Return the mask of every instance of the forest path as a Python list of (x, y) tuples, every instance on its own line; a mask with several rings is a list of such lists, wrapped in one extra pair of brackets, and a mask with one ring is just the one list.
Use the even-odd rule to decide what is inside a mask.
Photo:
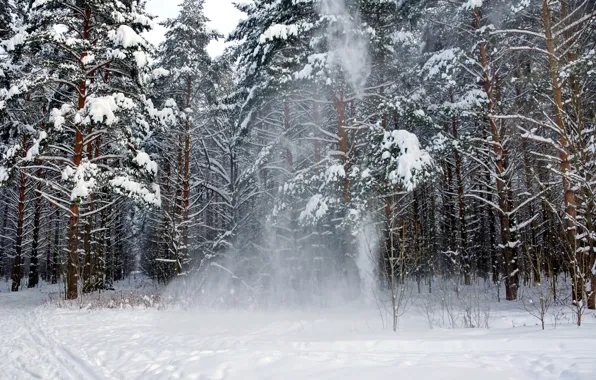
[(116, 377), (97, 376), (96, 372), (106, 376), (106, 370), (100, 367), (96, 367), (83, 358), (81, 354), (60, 340), (59, 335), (48, 322), (51, 322), (49, 316), (55, 311), (52, 306), (44, 305), (48, 294), (37, 289), (28, 289), (18, 292), (12, 292), (0, 293), (0, 379), (57, 379), (74, 380), (87, 379), (91, 380)]
[(592, 379), (596, 369), (596, 318), (586, 314), (586, 325), (579, 329), (568, 323), (542, 332), (533, 318), (504, 304), (508, 308), (495, 312), (493, 329), (428, 329), (424, 316), (414, 310), (399, 320), (403, 328), (395, 333), (381, 327), (377, 309), (364, 307), (261, 311), (199, 310), (127, 308), (91, 310), (43, 305), (45, 295), (36, 289), (16, 293), (0, 292), (0, 380), (29, 379), (65, 380), (128, 379), (270, 380), (392, 379), (396, 378), (478, 380), (526, 379), (563, 380)]

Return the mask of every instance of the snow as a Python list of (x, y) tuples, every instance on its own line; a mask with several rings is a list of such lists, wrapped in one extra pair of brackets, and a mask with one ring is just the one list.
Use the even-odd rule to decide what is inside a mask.
[(133, 53), (137, 66), (141, 68), (146, 66), (149, 62), (149, 59), (146, 53), (142, 51), (137, 51)]
[(361, 289), (366, 300), (373, 300), (376, 291), (378, 293), (378, 281), (375, 273), (378, 262), (374, 252), (378, 252), (379, 244), (380, 246), (379, 238), (373, 219), (369, 217), (362, 222), (356, 236), (357, 248), (357, 254), (355, 262), (358, 269), (359, 275), (361, 282)]
[(9, 161), (13, 159), (18, 153), (20, 148), (21, 148), (20, 144), (16, 143), (7, 149), (3, 155), (3, 160), (5, 161)]
[(0, 88), (0, 102), (0, 111), (6, 107), (6, 101), (11, 99), (28, 91), (27, 82), (24, 82), (19, 85), (21, 86), (14, 85), (10, 87), (7, 91), (5, 88)]
[(467, 2), (462, 5), (462, 8), (466, 10), (472, 10), (476, 8), (481, 8), (483, 4), (483, 0), (467, 0)]
[(25, 44), (24, 43), (28, 36), (28, 34), (25, 28), (26, 27), (19, 27), (15, 32), (15, 34), (10, 38), (6, 40), (2, 41), (2, 43), (5, 47), (8, 52), (15, 50), (16, 47), (20, 45)]
[[(382, 158), (387, 159), (391, 158), (387, 178), (393, 184), (400, 184), (404, 186), (406, 190), (411, 191), (415, 188), (420, 179), (419, 175), (424, 174), (424, 171), (433, 166), (433, 161), (430, 155), (425, 150), (421, 148), (417, 136), (405, 130), (395, 130), (385, 132), (381, 148), (383, 149)], [(396, 147), (398, 150), (397, 156), (392, 156), (391, 152), (395, 150)]]
[(57, 130), (61, 130), (64, 123), (65, 123), (66, 119), (64, 115), (68, 113), (71, 109), (70, 105), (65, 104), (59, 109), (57, 108), (53, 108), (50, 112), (50, 122), (52, 122)]
[(302, 70), (295, 74), (295, 79), (299, 80), (302, 79), (306, 79), (310, 78), (312, 73), (313, 73), (313, 66), (310, 64), (306, 64)]
[(86, 53), (88, 54), (81, 58), (81, 63), (85, 65), (89, 65), (95, 62), (95, 56), (91, 53)]
[(116, 32), (110, 31), (110, 38), (116, 46), (121, 46), (125, 48), (133, 47), (138, 46), (144, 46), (146, 43), (145, 39), (138, 34), (130, 27), (126, 25), (122, 25), (118, 27)]
[(45, 139), (47, 138), (47, 133), (44, 131), (40, 131), (39, 136), (37, 139), (35, 139), (32, 145), (27, 152), (25, 157), (24, 159), (25, 161), (29, 161), (33, 160), (34, 157), (39, 155), (39, 151), (41, 142)]
[(517, 7), (514, 5), (511, 6), (511, 10), (515, 13), (518, 13), (526, 8), (530, 6), (530, 0), (520, 0)]
[(449, 72), (456, 65), (458, 56), (461, 51), (457, 48), (449, 48), (451, 49), (446, 49), (432, 55), (427, 61), (424, 65), (423, 71), (427, 73), (426, 79), (431, 79), (440, 73)]
[(146, 153), (142, 151), (139, 151), (133, 160), (133, 161), (153, 175), (157, 174), (158, 168), (158, 167), (157, 163), (151, 160), (150, 156)]
[(401, 30), (403, 31), (398, 31), (394, 33), (393, 38), (395, 41), (405, 45), (413, 44), (415, 40), (415, 35), (411, 32), (405, 31)]
[(109, 181), (110, 185), (113, 187), (115, 192), (127, 196), (131, 198), (140, 200), (148, 204), (157, 206), (161, 206), (160, 191), (158, 184), (152, 184), (152, 189), (150, 190), (141, 183), (128, 176), (117, 176)]
[(126, 307), (127, 290), (114, 292), (115, 298), (123, 300), (121, 308), (93, 310), (85, 305), (100, 296), (95, 294), (82, 301), (81, 307), (60, 308), (48, 303), (48, 294), (56, 301), (59, 287), (45, 286), (9, 294), (7, 283), (2, 283), (0, 294), (0, 378), (24, 380), (42, 378), (48, 380), (79, 379), (282, 379), (286, 380), (321, 379), (447, 379), (520, 380), (549, 379), (574, 380), (591, 379), (596, 371), (593, 353), (596, 348), (596, 325), (591, 315), (585, 315), (586, 324), (580, 328), (567, 324), (541, 331), (529, 314), (502, 302), (492, 329), (433, 329), (423, 326), (425, 318), (418, 313), (407, 314), (400, 319), (400, 328), (396, 334), (383, 328), (375, 306), (357, 304), (334, 308), (277, 309), (266, 311), (230, 310)]
[(346, 175), (344, 165), (342, 164), (333, 164), (335, 165), (331, 165), (326, 169), (325, 176), (325, 182), (327, 183), (334, 182), (340, 179), (341, 178), (345, 178)]
[(152, 70), (152, 74), (155, 79), (158, 79), (169, 75), (170, 74), (168, 70), (167, 70), (163, 68), (159, 67)]
[(104, 97), (91, 97), (86, 99), (85, 107), (88, 114), (88, 119), (83, 119), (88, 124), (91, 120), (95, 123), (101, 123), (105, 121), (105, 125), (110, 125), (117, 121), (117, 118), (114, 113), (118, 108), (113, 96), (106, 96)]
[(461, 110), (463, 111), (470, 110), (481, 107), (486, 104), (487, 100), (487, 96), (485, 91), (478, 89), (471, 89), (458, 96), (455, 102), (444, 102), (443, 107), (450, 108), (456, 110)]
[(274, 24), (267, 29), (260, 37), (259, 43), (263, 44), (269, 41), (272, 41), (276, 39), (281, 39), (285, 40), (292, 36), (298, 36), (298, 25), (292, 25)]
[(32, 9), (34, 9), (40, 7), (45, 4), (49, 2), (51, 0), (35, 0), (32, 5)]
[(0, 183), (3, 183), (7, 181), (10, 177), (9, 170), (7, 170), (7, 168), (3, 166), (0, 166)]
[(331, 53), (329, 63), (341, 69), (343, 72), (344, 79), (348, 81), (357, 96), (361, 95), (365, 87), (365, 83), (371, 72), (371, 64), (369, 54), (369, 39), (373, 37), (374, 30), (370, 28), (364, 28), (360, 21), (352, 17), (348, 8), (344, 0), (323, 0), (318, 3), (318, 11), (322, 20), (327, 20), (328, 22), (326, 30), (329, 47)]
[[(98, 123), (103, 123), (109, 126), (117, 123), (119, 119), (116, 113), (122, 110), (129, 110), (135, 107), (135, 101), (121, 93), (115, 93), (111, 95), (95, 97), (88, 97), (85, 102), (85, 108), (76, 114), (74, 122), (83, 124)], [(51, 116), (55, 126), (60, 126), (65, 122), (63, 115), (69, 110), (68, 109), (59, 111), (55, 109), (52, 112)]]
[(305, 208), (300, 214), (299, 219), (300, 222), (303, 222), (307, 220), (318, 220), (325, 216), (329, 210), (324, 198), (321, 194), (315, 194), (309, 199)]
[[(87, 198), (94, 190), (97, 183), (95, 177), (97, 174), (97, 165), (87, 162), (82, 162), (76, 169), (74, 172), (73, 179), (74, 185), (70, 197), (71, 201)], [(63, 178), (68, 173), (62, 172)]]
[(61, 175), (62, 180), (67, 180), (73, 176), (75, 172), (73, 168), (71, 166), (67, 166), (62, 170)]

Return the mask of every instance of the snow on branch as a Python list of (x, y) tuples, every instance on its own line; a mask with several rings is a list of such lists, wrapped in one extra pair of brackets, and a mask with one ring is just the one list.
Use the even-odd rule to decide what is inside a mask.
[(434, 165), (431, 157), (426, 150), (422, 149), (419, 142), (418, 137), (414, 134), (404, 130), (385, 131), (381, 145), (382, 152), (380, 157), (387, 162), (387, 180), (394, 185), (398, 184), (404, 187), (408, 191), (413, 191), (421, 179), (421, 175)]

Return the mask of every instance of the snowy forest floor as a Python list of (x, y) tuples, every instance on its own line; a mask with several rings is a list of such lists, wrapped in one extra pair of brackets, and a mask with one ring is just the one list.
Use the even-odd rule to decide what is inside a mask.
[(592, 379), (596, 371), (596, 315), (587, 310), (582, 328), (573, 326), (570, 309), (564, 306), (552, 307), (548, 314), (559, 319), (556, 328), (550, 319), (543, 332), (538, 321), (521, 306), (521, 302), (504, 302), (491, 304), (490, 329), (429, 328), (428, 319), (421, 307), (413, 306), (400, 319), (400, 326), (396, 334), (382, 323), (378, 308), (373, 304), (354, 304), (330, 308), (280, 308), (259, 311), (200, 309), (195, 308), (127, 306), (130, 284), (124, 283), (124, 290), (112, 292), (112, 299), (120, 297), (124, 306), (92, 308), (88, 305), (62, 304), (56, 301), (56, 287), (46, 285), (16, 293), (8, 293), (4, 284), (0, 284), (0, 379), (288, 379), (387, 379), (391, 378), (432, 379), (565, 379)]

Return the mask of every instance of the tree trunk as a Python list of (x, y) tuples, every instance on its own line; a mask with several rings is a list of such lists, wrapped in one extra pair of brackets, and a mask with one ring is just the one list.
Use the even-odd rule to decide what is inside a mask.
[(181, 221), (183, 220), (183, 190), (184, 186), (183, 181), (184, 181), (183, 172), (184, 158), (183, 160), (184, 145), (182, 135), (181, 133), (178, 138), (177, 176), (177, 180), (175, 194), (175, 211), (173, 216), (174, 226), (174, 235), (173, 248), (175, 264), (175, 272), (178, 276), (181, 272), (181, 250), (179, 238)]
[[(189, 208), (190, 186), (190, 154), (191, 132), (190, 116), (187, 115), (185, 132), (184, 153), (183, 189), (183, 227), (182, 231), (183, 235), (183, 244), (184, 246), (183, 251), (187, 261), (190, 253), (189, 248)], [(187, 86), (186, 107), (190, 109), (191, 103), (192, 82), (189, 77)]]
[[(91, 235), (93, 224), (94, 197), (91, 193), (89, 203), (87, 206), (87, 211), (89, 215), (86, 217), (84, 223), (85, 227), (83, 235), (84, 262), (82, 271), (83, 277), (83, 291), (85, 294), (94, 290), (94, 285), (92, 279), (92, 263), (93, 259), (92, 254), (92, 237)], [(87, 156), (89, 159), (93, 158), (93, 146), (91, 141), (87, 145)], [(88, 134), (89, 136), (92, 131), (92, 127), (89, 127)]]
[[(112, 227), (106, 224), (106, 235), (105, 264), (105, 271), (104, 284), (107, 289), (112, 288), (114, 277), (114, 257), (113, 238)], [(112, 212), (112, 208), (110, 207), (106, 210), (106, 215), (110, 215)]]
[[(584, 114), (582, 103), (582, 87), (580, 81), (575, 72), (571, 70), (567, 81), (572, 99), (568, 104), (568, 114), (575, 117), (576, 126), (574, 132), (578, 141), (575, 151), (579, 149), (579, 153), (574, 154), (576, 162), (579, 158), (582, 181), (578, 192), (580, 199), (575, 202), (582, 209), (585, 221), (585, 229), (582, 233), (585, 237), (583, 242), (584, 249), (588, 254), (577, 253), (582, 256), (579, 260), (582, 280), (590, 283), (590, 289), (586, 289), (589, 309), (596, 309), (596, 269), (595, 265), (596, 257), (595, 247), (596, 241), (596, 234), (593, 214), (596, 204), (595, 196), (592, 185), (594, 180), (594, 152), (586, 148)], [(572, 36), (577, 32), (573, 29), (581, 28), (582, 24), (578, 24), (574, 27), (569, 26), (574, 23), (573, 15), (577, 9), (568, 11), (568, 0), (561, 0), (561, 20), (566, 20), (563, 26), (567, 30), (563, 33), (566, 43), (567, 55), (567, 65), (571, 65), (577, 58), (572, 47), (577, 37)]]
[[(504, 146), (503, 146), (498, 124), (494, 114), (497, 101), (493, 90), (492, 81), (489, 75), (488, 55), (487, 54), (485, 43), (481, 42), (479, 45), (480, 61), (483, 71), (483, 85), (488, 101), (488, 114), (491, 138), (491, 143), (495, 158), (495, 173), (497, 188), (498, 204), (500, 209), (499, 214), (501, 233), (501, 247), (503, 251), (503, 268), (505, 272), (506, 300), (513, 300), (517, 299), (517, 291), (519, 284), (519, 279), (516, 250), (516, 243), (512, 241), (510, 211), (512, 209), (510, 196), (506, 177), (507, 173), (506, 160), (507, 152)], [(475, 8), (473, 12), (474, 13), (475, 25), (476, 30), (481, 29), (481, 20), (479, 8)]]
[(9, 198), (5, 192), (4, 199), (4, 203), (5, 201), (3, 215), (2, 228), (0, 236), (0, 260), (2, 260), (2, 272), (0, 272), (0, 276), (5, 274), (8, 280), (8, 275), (9, 271), (8, 266), (9, 266), (8, 261), (6, 254), (5, 236), (9, 213)]
[[(79, 260), (78, 253), (78, 230), (80, 210), (79, 209), (79, 200), (75, 200), (71, 202), (70, 211), (70, 215), (68, 227), (68, 249), (69, 253), (67, 263), (67, 290), (66, 299), (76, 299), (78, 295)], [(73, 162), (76, 168), (81, 164), (83, 145), (83, 135), (78, 127), (75, 136)], [(84, 96), (86, 83), (82, 81), (79, 87), (83, 89), (79, 98), (79, 109), (84, 108), (85, 100)]]
[(343, 198), (346, 205), (350, 202), (349, 183), (347, 170), (348, 152), (348, 148), (347, 133), (346, 129), (345, 102), (343, 98), (343, 93), (338, 97), (336, 97), (334, 101), (338, 118), (338, 127), (339, 149), (339, 153), (338, 157), (344, 164), (344, 169), (346, 172), (344, 177), (343, 186)]
[[(79, 257), (78, 256), (78, 230), (80, 210), (79, 207), (79, 200), (72, 200), (70, 207), (70, 215), (68, 227), (68, 248), (67, 273), (67, 284), (66, 299), (70, 300), (78, 298)], [(75, 134), (73, 162), (76, 169), (81, 164), (83, 149), (83, 134), (80, 128), (76, 126)], [(77, 107), (79, 111), (85, 107), (87, 87), (86, 78), (79, 82), (78, 101)], [(89, 40), (91, 30), (90, 26), (91, 10), (87, 9), (85, 12), (83, 26), (83, 40)], [(84, 58), (88, 55), (85, 51), (80, 58), (82, 67), (82, 71), (85, 72)]]
[(585, 271), (581, 264), (584, 262), (583, 253), (576, 254), (576, 212), (575, 195), (569, 179), (569, 174), (571, 171), (571, 167), (569, 159), (569, 144), (564, 117), (562, 85), (559, 81), (559, 76), (558, 61), (556, 57), (551, 21), (551, 13), (548, 1), (542, 0), (542, 14), (546, 44), (549, 72), (553, 94), (553, 101), (555, 113), (555, 122), (558, 129), (560, 168), (563, 183), (566, 229), (567, 238), (570, 251), (570, 255), (578, 255), (570, 261), (574, 264), (573, 277), (574, 275), (572, 293), (573, 301), (576, 302), (583, 298), (584, 288), (584, 275)]
[(60, 244), (60, 212), (58, 207), (56, 207), (55, 219), (54, 228), (54, 244), (52, 266), (51, 283), (56, 284), (58, 279), (59, 267), (61, 265)]
[[(496, 284), (499, 282), (500, 265), (496, 249), (496, 225), (493, 207), (488, 204), (485, 205), (486, 215), (486, 219), (488, 223), (489, 245), (489, 251), (488, 258), (492, 272), (492, 282)], [(492, 205), (493, 197), (490, 181), (490, 172), (486, 171), (485, 173), (486, 181), (486, 188), (485, 190), (487, 199)]]
[[(21, 285), (22, 273), (23, 251), (23, 228), (24, 224), (25, 204), (27, 177), (25, 173), (22, 170), (20, 174), (17, 210), (17, 221), (15, 251), (15, 256), (13, 261), (12, 278), (12, 282), (11, 291), (18, 291)], [(23, 156), (26, 156), (28, 141), (28, 136), (26, 133), (23, 137)]]
[(32, 245), (30, 261), (28, 289), (36, 286), (39, 281), (39, 269), (38, 265), (39, 261), (38, 255), (39, 255), (38, 249), (39, 245), (40, 224), (42, 204), (41, 189), (41, 181), (43, 174), (41, 169), (38, 169), (36, 173), (37, 180), (36, 189), (34, 210), (33, 233)]
[[(166, 172), (165, 182), (163, 186), (162, 200), (162, 222), (160, 238), (160, 258), (167, 259), (171, 259), (170, 239), (172, 222), (172, 215), (176, 212), (175, 208), (176, 208), (175, 202), (172, 202), (172, 195), (171, 190), (173, 181), (172, 180), (172, 174), (170, 160), (166, 160), (165, 174)], [(175, 275), (175, 271), (170, 270), (172, 264), (165, 262), (157, 262), (158, 270), (158, 281), (165, 283), (171, 279)], [(213, 222), (209, 218), (212, 214), (211, 208), (207, 212), (207, 225), (210, 227), (208, 231), (212, 231), (212, 226)]]
[(53, 229), (52, 231), (53, 219), (53, 213), (50, 213), (49, 220), (49, 228), (47, 229), (46, 236), (47, 243), (46, 250), (46, 267), (44, 279), (48, 284), (51, 280), (52, 266), (53, 266), (52, 261), (52, 252), (53, 248), (52, 243), (52, 237)]
[[(468, 247), (468, 229), (466, 219), (466, 207), (464, 199), (464, 187), (462, 175), (462, 159), (456, 147), (454, 151), (455, 159), (455, 169), (457, 189), (460, 237), (462, 250), (461, 255), (461, 264), (463, 269), (464, 279), (464, 285), (471, 285), (471, 262), (469, 254), (470, 254)], [(454, 115), (451, 120), (453, 137), (457, 140), (458, 136), (457, 129), (457, 119)], [(451, 102), (454, 102), (453, 98), (453, 94), (450, 94), (451, 98)]]
[(97, 233), (97, 242), (95, 254), (95, 258), (94, 271), (93, 273), (96, 279), (95, 289), (105, 289), (106, 264), (105, 251), (106, 253), (105, 240), (107, 221), (107, 213), (105, 209), (100, 212), (99, 221), (99, 230)]

